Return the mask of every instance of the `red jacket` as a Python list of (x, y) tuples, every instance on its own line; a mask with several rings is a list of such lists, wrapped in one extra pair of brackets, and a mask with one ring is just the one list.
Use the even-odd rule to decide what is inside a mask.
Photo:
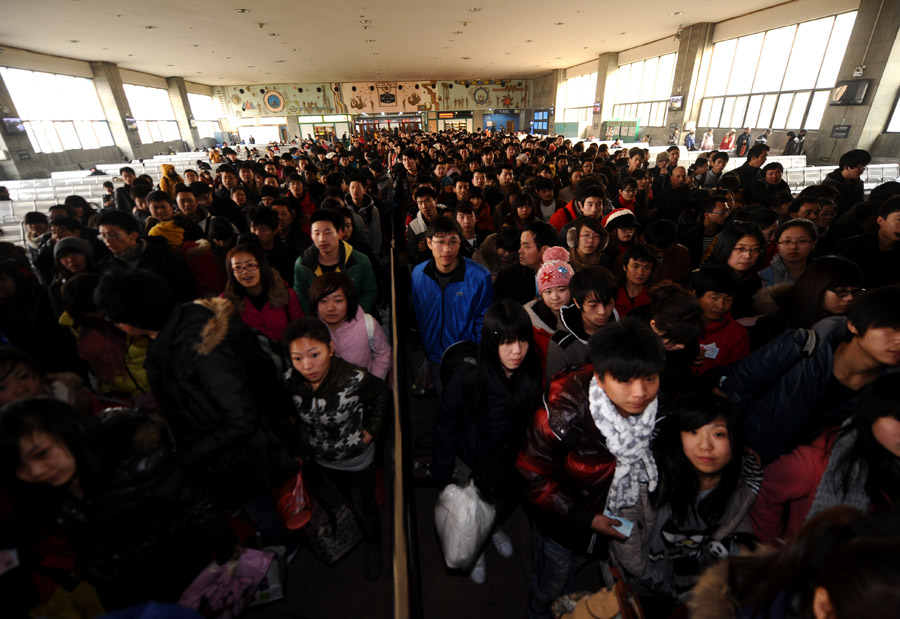
[(530, 502), (538, 508), (540, 524), (544, 532), (569, 547), (580, 552), (586, 552), (593, 536), (590, 527), (594, 515), (604, 511), (617, 460), (607, 449), (605, 438), (596, 426), (591, 416), (588, 397), (589, 384), (593, 376), (593, 366), (586, 365), (551, 381), (546, 399), (547, 406), (537, 411), (527, 432), (525, 443), (516, 461), (516, 465), (525, 482), (525, 489)]
[(729, 313), (723, 320), (710, 322), (705, 328), (699, 339), (699, 344), (706, 347), (706, 354), (701, 365), (694, 365), (691, 369), (695, 376), (699, 376), (716, 367), (729, 365), (745, 358), (750, 352), (750, 346), (749, 337), (745, 328), (734, 320)]
[(576, 208), (573, 200), (568, 203), (564, 208), (559, 209), (552, 214), (548, 222), (555, 228), (557, 232), (561, 232), (562, 228), (567, 224), (582, 216)]
[(644, 286), (639, 294), (632, 300), (628, 295), (624, 285), (619, 287), (615, 301), (615, 309), (618, 313), (620, 318), (625, 318), (630, 311), (642, 306), (651, 304), (651, 300), (647, 291), (648, 287)]
[(276, 276), (273, 281), (273, 287), (269, 294), (269, 298), (261, 309), (257, 309), (252, 302), (245, 298), (239, 300), (225, 292), (222, 296), (232, 301), (240, 313), (241, 320), (249, 327), (262, 333), (275, 342), (280, 342), (282, 334), (288, 324), (305, 316), (296, 294), (282, 279)]
[(831, 450), (827, 434), (823, 434), (810, 445), (801, 445), (791, 453), (783, 455), (765, 467), (763, 480), (759, 494), (750, 512), (751, 522), (758, 538), (764, 543), (776, 545), (801, 529), (813, 504), (818, 486), (827, 468)]

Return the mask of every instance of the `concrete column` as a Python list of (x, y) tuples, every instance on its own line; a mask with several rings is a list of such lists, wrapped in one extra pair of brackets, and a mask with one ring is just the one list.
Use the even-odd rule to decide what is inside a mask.
[[(702, 96), (702, 89), (707, 77), (709, 62), (703, 63), (704, 58), (712, 57), (714, 24), (710, 23), (697, 23), (683, 28), (675, 69), (672, 91), (672, 95), (684, 95), (682, 111), (668, 111), (668, 124), (677, 124), (679, 129), (683, 131), (685, 122), (699, 119)], [(668, 136), (668, 127), (664, 134)], [(683, 136), (678, 142), (683, 142)]]
[[(34, 178), (49, 175), (49, 171), (42, 164), (41, 158), (36, 154), (31, 145), (30, 141), (25, 133), (15, 134), (9, 134), (4, 131), (0, 131), (0, 150), (5, 151), (8, 158), (0, 161), (0, 178), (8, 179)], [(0, 79), (0, 111), (4, 117), (17, 118), (18, 114), (14, 103), (1, 76)]]
[(592, 128), (588, 131), (600, 139), (600, 123), (603, 118), (613, 118), (614, 93), (606, 93), (606, 87), (608, 79), (618, 71), (618, 52), (610, 52), (601, 55), (598, 60), (598, 75), (596, 88), (595, 101), (602, 103), (601, 111), (593, 114)]
[(129, 159), (135, 159), (135, 146), (141, 146), (137, 130), (128, 130), (124, 118), (132, 117), (119, 72), (117, 66), (111, 63), (93, 60), (90, 64), (93, 73), (94, 83), (112, 135), (116, 145)]
[(295, 137), (293, 136), (301, 136), (300, 126), (298, 117), (295, 115), (287, 115), (287, 126), (289, 141)]
[[(836, 165), (842, 153), (857, 148), (868, 150), (875, 158), (896, 161), (900, 152), (900, 135), (884, 134), (900, 85), (900, 12), (891, 0), (861, 0), (855, 22), (837, 79), (842, 80), (853, 79), (856, 66), (865, 65), (861, 78), (871, 80), (863, 106), (827, 106), (814, 142), (807, 138), (807, 160), (810, 165)], [(830, 138), (833, 125), (850, 125), (848, 138)]]
[(192, 127), (190, 121), (194, 119), (188, 98), (184, 79), (180, 77), (174, 76), (166, 78), (168, 92), (180, 133), (182, 137), (187, 144), (188, 148), (192, 150), (196, 148), (199, 143), (199, 133), (196, 127)]

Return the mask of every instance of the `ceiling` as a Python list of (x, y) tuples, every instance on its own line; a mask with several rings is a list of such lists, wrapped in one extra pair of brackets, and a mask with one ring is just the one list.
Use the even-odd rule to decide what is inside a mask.
[(719, 21), (779, 4), (785, 0), (744, 0), (734, 3), (717, 0), (644, 0), (636, 3), (617, 0), (585, 0), (563, 4), (537, 0), (348, 0), (44, 0), (3, 3), (0, 44), (68, 58), (108, 61), (125, 68), (161, 76), (179, 76), (201, 84), (306, 83), (329, 81), (447, 79), (531, 77), (591, 60), (604, 52), (620, 51), (675, 34), (679, 25)]

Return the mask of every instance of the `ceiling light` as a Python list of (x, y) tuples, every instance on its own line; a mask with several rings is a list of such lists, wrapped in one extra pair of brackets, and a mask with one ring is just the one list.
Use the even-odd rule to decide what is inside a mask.
[(273, 37), (278, 37), (281, 35), (278, 33), (268, 33), (268, 36)]
[(81, 41), (79, 40), (69, 40), (70, 43), (78, 43)]
[(456, 35), (463, 34), (463, 31), (453, 31), (452, 35), (453, 34)]
[(377, 52), (371, 52), (370, 55), (375, 56), (379, 55), (378, 54)]
[(677, 16), (682, 14), (682, 12), (680, 11), (676, 11), (671, 13), (672, 16)]
[(560, 57), (555, 57), (555, 59), (559, 60), (560, 59), (562, 58)]
[(306, 59), (307, 64), (308, 63), (311, 63), (312, 61), (312, 59)]
[(479, 8), (470, 8), (469, 11), (472, 12), (479, 12), (483, 9)]
[(255, 68), (255, 66), (253, 65), (251, 65), (246, 68)]
[(198, 44), (192, 44), (191, 47), (198, 48), (201, 46)]
[(525, 40), (525, 43), (531, 43), (534, 41), (532, 40)]
[(234, 58), (230, 56), (226, 56), (225, 59), (231, 59)]
[(294, 52), (298, 52), (301, 50), (298, 48), (292, 48), (291, 51)]
[(373, 43), (377, 42), (373, 39), (369, 39), (364, 42), (368, 43)]
[(469, 57), (461, 57), (461, 59), (466, 60), (472, 59)]
[(622, 32), (618, 33), (618, 35), (625, 35), (628, 33), (626, 32)]
[(361, 22), (359, 23), (364, 24), (370, 24), (372, 23), (371, 20), (365, 19), (363, 19), (359, 21)]
[(173, 67), (176, 65), (172, 64), (168, 64), (165, 66), (169, 67)]
[(564, 22), (554, 22), (553, 26), (560, 26), (564, 24)]
[(235, 9), (235, 11), (242, 14), (246, 14), (251, 12), (251, 10), (250, 9), (242, 8), (237, 8), (239, 9)]
[(281, 59), (274, 61), (277, 63), (283, 63), (286, 61), (282, 59)]
[(129, 57), (133, 57), (135, 55), (131, 53), (130, 53), (126, 55)]
[(157, 26), (153, 25), (146, 25), (148, 26), (144, 26), (144, 29), (150, 30), (155, 29), (157, 29)]

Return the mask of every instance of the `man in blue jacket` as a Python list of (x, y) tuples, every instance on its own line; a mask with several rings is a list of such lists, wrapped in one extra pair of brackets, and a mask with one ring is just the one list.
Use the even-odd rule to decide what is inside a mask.
[(450, 345), (460, 341), (480, 342), (483, 316), (493, 300), (493, 290), (490, 272), (476, 262), (459, 256), (462, 239), (462, 234), (458, 223), (446, 217), (437, 217), (429, 226), (426, 232), (426, 243), (432, 255), (431, 259), (416, 266), (412, 273), (413, 304), (420, 330), (422, 342), (431, 368), (431, 372), (436, 391), (440, 394), (443, 388), (440, 382), (440, 362), (442, 354)]

